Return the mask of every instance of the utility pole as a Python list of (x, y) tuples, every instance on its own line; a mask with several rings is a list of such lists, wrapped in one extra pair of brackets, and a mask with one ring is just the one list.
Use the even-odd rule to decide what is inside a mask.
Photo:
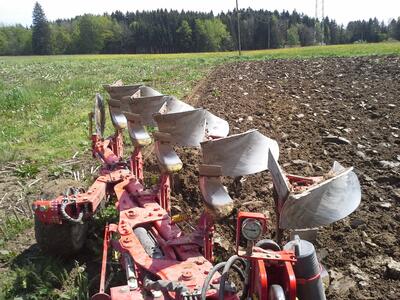
[(325, 0), (316, 0), (315, 3), (315, 25), (314, 36), (315, 42), (317, 41), (316, 38), (317, 24), (319, 20), (318, 15), (318, 2), (321, 1), (321, 21), (318, 26), (321, 31), (321, 43), (323, 46), (325, 39), (325, 4)]
[(270, 38), (271, 24), (270, 25), (271, 21), (271, 16), (269, 16), (268, 19), (268, 44), (267, 49), (270, 49)]
[(236, 4), (237, 18), (238, 35), (238, 48), (239, 56), (241, 56), (241, 42), (240, 25), (240, 16), (238, 6), (238, 0), (236, 0)]
[(314, 43), (318, 42), (317, 41), (317, 36), (316, 32), (317, 30), (318, 14), (318, 0), (316, 0), (315, 3), (315, 18), (314, 33)]
[(322, 43), (324, 46), (325, 34), (325, 24), (324, 20), (325, 22), (324, 17), (325, 19), (324, 12), (324, 0), (322, 0), (322, 19), (321, 23), (322, 29)]

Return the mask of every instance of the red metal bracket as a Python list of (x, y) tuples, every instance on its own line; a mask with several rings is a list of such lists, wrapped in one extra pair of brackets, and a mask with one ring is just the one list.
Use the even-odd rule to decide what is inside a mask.
[(142, 182), (143, 182), (144, 177), (143, 174), (143, 159), (141, 149), (142, 148), (137, 146), (137, 147), (134, 148), (134, 151), (131, 156), (130, 163), (132, 172), (135, 176), (136, 178)]
[(171, 191), (170, 184), (170, 175), (167, 173), (162, 173), (160, 180), (159, 187), (159, 200), (160, 206), (164, 209), (169, 213), (170, 211), (170, 195)]
[(122, 130), (116, 130), (115, 134), (114, 135), (111, 140), (111, 148), (115, 155), (120, 159), (123, 157), (123, 137)]

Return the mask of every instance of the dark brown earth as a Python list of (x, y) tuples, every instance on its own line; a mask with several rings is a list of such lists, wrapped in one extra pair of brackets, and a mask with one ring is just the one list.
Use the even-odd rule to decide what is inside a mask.
[[(354, 166), (362, 187), (362, 202), (358, 210), (342, 221), (320, 230), (316, 244), (324, 265), (330, 270), (331, 286), (327, 292), (329, 299), (400, 299), (400, 276), (393, 268), (393, 260), (400, 263), (400, 57), (362, 57), (357, 58), (330, 58), (306, 60), (282, 60), (234, 63), (218, 68), (203, 84), (191, 101), (198, 106), (203, 107), (229, 121), (232, 133), (240, 133), (252, 128), (259, 129), (261, 133), (277, 140), (280, 146), (280, 162), (285, 171), (299, 175), (321, 175), (329, 170), (335, 160), (346, 166)], [(253, 176), (248, 176), (243, 183), (242, 191), (234, 193), (233, 184), (227, 185), (239, 210), (269, 211), (273, 214), (270, 176), (266, 172)], [(183, 192), (178, 197), (177, 204), (182, 211), (195, 211), (195, 216), (199, 212), (200, 202), (197, 186), (197, 168), (199, 156), (191, 149), (182, 152), (182, 160), (186, 163), (178, 181)], [(223, 256), (233, 252), (234, 218), (217, 229)], [(352, 144), (326, 144), (321, 139), (330, 134), (348, 139)], [(274, 235), (272, 227), (270, 235)]]
[[(277, 140), (280, 146), (280, 163), (285, 171), (299, 175), (320, 175), (328, 171), (335, 159), (345, 166), (354, 166), (362, 187), (362, 201), (360, 207), (348, 218), (319, 230), (316, 245), (323, 263), (329, 269), (331, 284), (327, 291), (328, 299), (398, 299), (400, 294), (400, 71), (400, 57), (362, 57), (358, 58), (332, 58), (301, 60), (277, 60), (228, 64), (215, 70), (199, 86), (189, 100), (194, 105), (206, 108), (229, 122), (233, 134), (253, 128), (259, 129), (261, 133)], [(84, 183), (91, 182), (90, 170), (97, 165), (86, 152), (67, 162), (60, 162), (61, 168), (44, 170), (31, 179), (14, 176), (14, 163), (0, 167), (0, 221), (4, 221), (4, 213), (23, 205), (29, 214), (25, 199), (34, 200), (44, 188), (52, 188), (55, 178), (73, 178), (73, 172), (85, 173)], [(174, 176), (173, 213), (182, 213), (188, 216), (188, 223), (182, 223), (184, 229), (190, 230), (190, 224), (194, 226), (203, 208), (198, 186), (198, 169), (200, 154), (198, 150), (184, 149), (178, 151), (184, 163), (182, 172)], [(240, 189), (228, 178), (225, 182), (235, 202), (236, 210), (271, 212), (271, 227), (267, 236), (274, 237), (273, 222), (274, 218), (270, 176), (266, 171), (256, 175), (245, 177)], [(217, 259), (225, 259), (234, 253), (235, 213), (218, 224), (216, 232)], [(5, 249), (20, 252), (34, 243), (32, 229), (6, 244)], [(148, 150), (145, 155), (147, 177), (152, 182), (156, 180), (157, 169), (154, 157)], [(351, 144), (326, 144), (321, 139), (330, 134), (347, 139)], [(16, 210), (21, 217), (26, 212)], [(0, 265), (0, 269), (7, 268), (7, 265)]]

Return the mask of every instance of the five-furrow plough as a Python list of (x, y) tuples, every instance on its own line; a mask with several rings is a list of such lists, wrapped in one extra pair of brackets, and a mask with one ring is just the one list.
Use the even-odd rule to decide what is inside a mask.
[[(229, 124), (205, 109), (193, 107), (171, 96), (163, 95), (149, 87), (141, 85), (127, 85), (117, 82), (104, 86), (109, 94), (108, 107), (115, 133), (104, 139), (105, 117), (105, 105), (101, 96), (96, 94), (94, 110), (90, 115), (90, 132), (93, 156), (101, 161), (99, 176), (86, 191), (73, 189), (53, 199), (42, 199), (34, 202), (36, 238), (40, 247), (49, 253), (70, 255), (78, 252), (84, 245), (89, 220), (101, 209), (103, 203), (114, 199), (119, 216), (119, 223), (106, 225), (104, 233), (103, 252), (99, 292), (92, 296), (92, 300), (111, 299), (126, 300), (155, 299), (262, 299), (315, 300), (326, 299), (321, 276), (323, 268), (318, 261), (313, 244), (295, 235), (285, 244), (283, 230), (295, 232), (329, 224), (345, 217), (357, 208), (361, 198), (360, 185), (352, 168), (345, 168), (336, 162), (328, 173), (319, 177), (303, 177), (286, 174), (278, 163), (279, 149), (276, 141), (255, 130), (229, 136)], [(273, 183), (277, 240), (260, 239), (266, 232), (269, 220), (261, 213), (239, 211), (237, 216), (236, 239), (236, 253), (226, 262), (214, 264), (213, 245), (214, 226), (218, 221), (232, 214), (233, 200), (222, 182), (223, 177), (237, 178), (269, 170)], [(171, 212), (170, 198), (171, 190), (171, 175), (183, 168), (183, 163), (175, 151), (176, 147), (195, 147), (201, 149), (202, 161), (199, 167), (199, 186), (205, 206), (194, 230), (189, 234), (183, 234)], [(143, 169), (143, 149), (153, 144), (160, 172), (158, 184), (151, 186), (145, 184)], [(117, 254), (127, 277), (124, 284), (106, 289), (107, 264), (111, 247)], [(124, 156), (123, 131), (128, 131), (134, 150), (128, 159)], [(54, 234), (62, 237), (53, 240)]]

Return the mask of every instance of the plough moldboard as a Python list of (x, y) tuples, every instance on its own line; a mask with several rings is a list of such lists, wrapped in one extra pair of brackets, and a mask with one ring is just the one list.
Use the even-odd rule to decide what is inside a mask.
[[(293, 239), (284, 243), (282, 231), (287, 230), (294, 232), (323, 226), (344, 218), (358, 207), (361, 197), (360, 187), (357, 177), (351, 168), (345, 168), (336, 162), (328, 173), (319, 177), (304, 177), (286, 174), (278, 164), (279, 150), (278, 143), (255, 130), (229, 136), (229, 126), (227, 122), (203, 108), (195, 108), (171, 96), (164, 95), (147, 86), (137, 85), (124, 85), (120, 81), (104, 87), (109, 94), (108, 107), (115, 132), (112, 136), (104, 139), (105, 117), (105, 106), (102, 97), (97, 93), (93, 112), (89, 114), (93, 156), (102, 162), (98, 177), (87, 191), (71, 190), (67, 193), (54, 199), (37, 200), (33, 205), (36, 221), (36, 237), (39, 245), (43, 250), (60, 255), (60, 247), (45, 236), (57, 232), (64, 235), (62, 243), (63, 254), (78, 253), (83, 245), (88, 221), (97, 213), (104, 202), (114, 200), (119, 216), (118, 224), (107, 224), (104, 233), (103, 254), (99, 292), (92, 296), (93, 300), (106, 299), (283, 299), (325, 299), (324, 289), (321, 276), (323, 268), (318, 262), (313, 244), (294, 235)], [(269, 170), (273, 183), (276, 218), (277, 241), (260, 238), (266, 231), (269, 220), (261, 213), (239, 212), (237, 216), (236, 241), (236, 254), (227, 261), (213, 265), (213, 235), (215, 223), (232, 213), (233, 200), (221, 180), (225, 176), (235, 178), (248, 175)], [(201, 147), (202, 162), (199, 168), (199, 183), (205, 209), (199, 218), (196, 228), (189, 234), (183, 234), (178, 225), (178, 219), (170, 215), (171, 174), (180, 170), (184, 165), (175, 151), (176, 147)], [(153, 144), (160, 172), (158, 185), (148, 187), (144, 182), (142, 149)], [(111, 248), (119, 254), (119, 260), (126, 274), (125, 284), (105, 290), (108, 257)], [(134, 150), (128, 160), (124, 159), (123, 131), (128, 131)], [(230, 279), (232, 272), (236, 272), (241, 284), (235, 285)], [(147, 130), (151, 127), (157, 130), (151, 134)]]

